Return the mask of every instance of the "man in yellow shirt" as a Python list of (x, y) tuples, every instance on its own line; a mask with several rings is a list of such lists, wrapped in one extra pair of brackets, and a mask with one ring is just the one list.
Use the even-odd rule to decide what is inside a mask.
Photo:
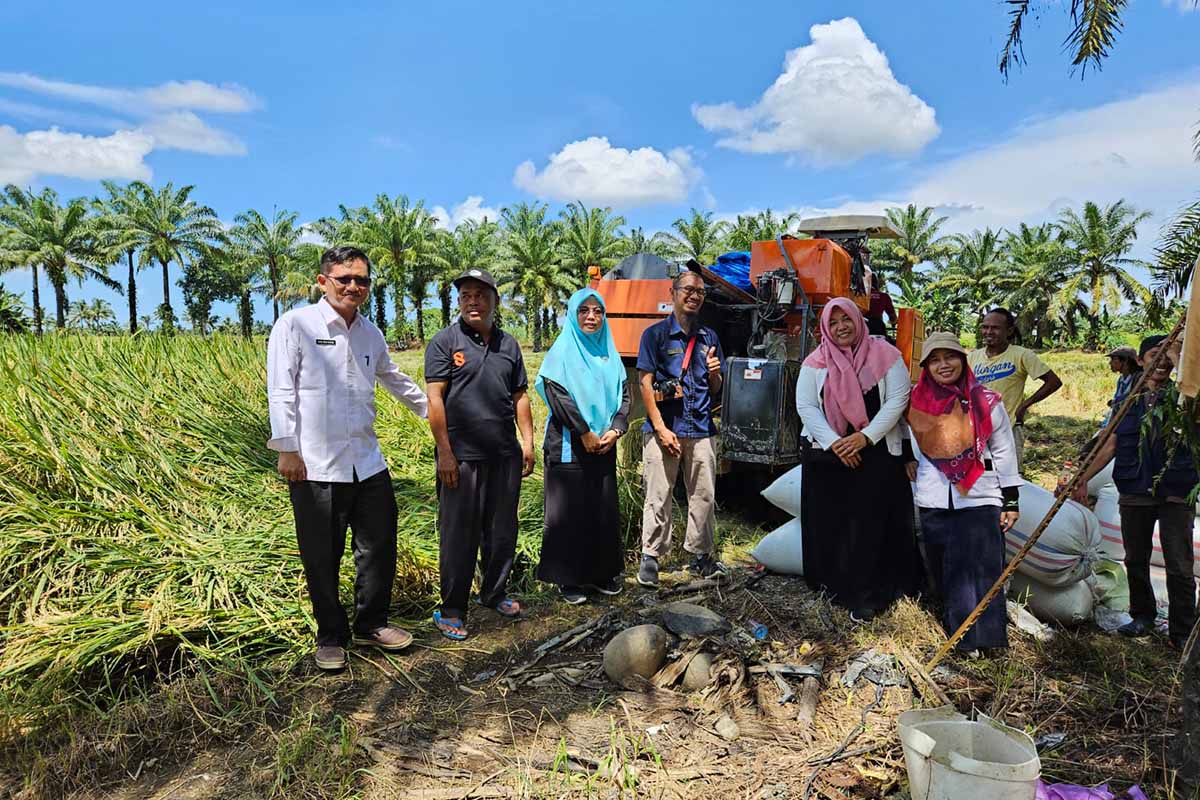
[[(1023, 463), (1023, 452), (1025, 440), (1024, 421), (1029, 408), (1057, 391), (1062, 385), (1061, 380), (1034, 352), (1012, 342), (1014, 338), (1020, 339), (1014, 316), (1008, 309), (994, 308), (986, 314), (980, 327), (980, 337), (984, 347), (970, 353), (968, 362), (979, 382), (1001, 395), (1002, 401), (1013, 423), (1013, 430), (1019, 465)], [(1043, 383), (1029, 398), (1024, 397), (1027, 378), (1039, 380)]]

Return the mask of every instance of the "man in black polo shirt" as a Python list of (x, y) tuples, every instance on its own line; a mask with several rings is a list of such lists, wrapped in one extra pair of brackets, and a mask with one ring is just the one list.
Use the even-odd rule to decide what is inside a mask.
[[(431, 338), (425, 353), (425, 374), (429, 404), (429, 422), (437, 446), (441, 595), (441, 608), (433, 614), (436, 627), (447, 637), (458, 641), (466, 637), (467, 604), (476, 566), (476, 553), (481, 550), (482, 579), (479, 602), (505, 616), (518, 617), (521, 605), (505, 593), (515, 553), (520, 479), (531, 474), (534, 466), (533, 425), (524, 361), (517, 341), (493, 323), (498, 296), (495, 279), (484, 269), (470, 269), (453, 282), (458, 292), (460, 319)], [(513, 418), (520, 429), (522, 443), (518, 443)]]
[[(1079, 484), (1077, 499), (1086, 494), (1086, 482), (1114, 459), (1113, 479), (1119, 492), (1121, 528), (1130, 592), (1130, 612), (1133, 619), (1118, 630), (1126, 636), (1140, 636), (1152, 631), (1158, 611), (1149, 572), (1156, 524), (1165, 564), (1169, 607), (1169, 639), (1174, 647), (1181, 649), (1196, 621), (1196, 586), (1193, 570), (1193, 528), (1195, 512), (1187, 497), (1200, 480), (1191, 449), (1182, 431), (1167, 434), (1154, 407), (1178, 403), (1178, 391), (1169, 376), (1179, 359), (1178, 342), (1147, 377), (1143, 387)], [(1139, 349), (1139, 362), (1144, 369), (1150, 366), (1166, 337), (1158, 335), (1145, 338)]]
[(643, 470), (645, 497), (642, 531), (642, 558), (637, 578), (641, 585), (652, 588), (659, 586), (658, 559), (671, 551), (672, 489), (682, 466), (688, 497), (688, 518), (684, 547), (693, 556), (688, 569), (703, 578), (726, 572), (714, 556), (714, 526), (716, 466), (715, 427), (712, 410), (721, 391), (723, 354), (715, 331), (700, 324), (699, 313), (707, 293), (700, 274), (685, 270), (672, 283), (673, 314), (643, 331), (637, 362), (641, 392), (648, 414), (643, 430)]

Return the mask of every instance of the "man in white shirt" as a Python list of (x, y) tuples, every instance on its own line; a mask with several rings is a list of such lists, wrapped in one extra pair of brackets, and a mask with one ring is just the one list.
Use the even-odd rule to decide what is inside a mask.
[[(421, 418), (427, 417), (427, 400), (420, 388), (391, 361), (382, 332), (357, 312), (370, 295), (370, 262), (365, 253), (354, 247), (334, 247), (323, 252), (317, 280), (325, 296), (319, 303), (287, 312), (274, 324), (268, 344), (267, 381), (271, 436), (267, 447), (279, 452), (278, 470), (289, 482), (300, 553), (317, 627), (316, 665), (325, 670), (343, 669), (349, 641), (393, 652), (409, 646), (411, 634), (387, 622), (396, 562), (397, 507), (387, 467), (374, 430), (376, 381)], [(339, 566), (348, 526), (353, 532), (356, 611), (353, 632), (338, 597)]]

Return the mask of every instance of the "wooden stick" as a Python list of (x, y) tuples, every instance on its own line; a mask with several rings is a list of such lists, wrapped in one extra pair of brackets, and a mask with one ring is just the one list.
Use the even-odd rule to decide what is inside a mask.
[(933, 678), (906, 649), (898, 646), (896, 656), (909, 675), (910, 680), (922, 695), (931, 694), (942, 705), (953, 705), (950, 699), (936, 683)]
[(1005, 585), (1061, 508), (1074, 493), (1084, 474), (1113, 433), (1139, 394), (1148, 376), (1153, 373), (1184, 329), (1186, 321), (1186, 311), (1159, 349), (1152, 363), (1146, 366), (1139, 379), (1120, 406), (1113, 414), (1092, 448), (1080, 464), (1069, 482), (1058, 490), (1055, 501), (1026, 542), (1014, 556), (991, 588), (971, 613), (934, 655), (925, 666), (926, 672), (931, 671), (950, 651), (974, 625), (985, 610), (1004, 589)]

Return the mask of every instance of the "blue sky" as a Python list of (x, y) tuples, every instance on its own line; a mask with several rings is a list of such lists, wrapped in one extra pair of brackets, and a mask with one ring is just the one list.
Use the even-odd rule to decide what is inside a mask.
[[(450, 223), (526, 199), (611, 205), (634, 225), (659, 230), (694, 206), (726, 217), (758, 209), (875, 211), (910, 201), (942, 208), (951, 231), (1053, 219), (1062, 207), (1125, 198), (1156, 215), (1143, 229), (1140, 254), (1145, 257), (1171, 211), (1200, 193), (1200, 167), (1190, 157), (1189, 135), (1200, 118), (1200, 68), (1195, 53), (1200, 17), (1189, 0), (1134, 0), (1114, 54), (1099, 72), (1072, 76), (1061, 47), (1069, 19), (1054, 0), (1026, 26), (1027, 65), (1004, 84), (995, 67), (1007, 20), (1000, 1), (857, 2), (444, 4), (260, 2), (90, 4), (48, 1), (0, 8), (0, 182), (53, 187), (66, 197), (96, 194), (102, 177), (196, 184), (195, 197), (228, 221), (247, 208), (296, 210), (307, 221), (388, 192), (423, 199)], [(142, 314), (162, 301), (158, 276), (147, 272), (138, 287)], [(123, 318), (124, 300), (100, 286), (71, 288), (72, 298), (106, 297)], [(17, 272), (0, 280), (28, 298), (28, 276)]]

